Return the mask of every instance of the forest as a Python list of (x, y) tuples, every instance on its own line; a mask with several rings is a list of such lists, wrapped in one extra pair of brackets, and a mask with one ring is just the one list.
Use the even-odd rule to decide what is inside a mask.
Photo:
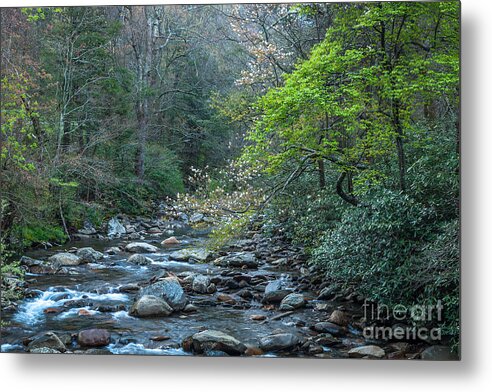
[[(312, 3), (20, 8), (1, 8), (0, 256), (2, 272), (2, 343), (14, 348), (22, 336), (44, 331), (38, 322), (27, 326), (19, 311), (33, 317), (33, 274), (47, 278), (41, 289), (55, 305), (39, 310), (58, 334), (74, 330), (53, 321), (75, 308), (85, 327), (107, 325), (97, 318), (106, 314), (97, 298), (80, 306), (58, 301), (48, 287), (66, 286), (79, 275), (98, 273), (92, 262), (133, 252), (126, 264), (151, 266), (117, 283), (131, 296), (112, 308), (113, 315), (126, 310), (137, 318), (153, 306), (184, 312), (187, 308), (172, 303), (143, 305), (152, 285), (176, 277), (187, 294), (190, 316), (212, 295), (228, 311), (258, 312), (246, 316), (266, 329), (258, 347), (234, 345), (214, 330), (235, 331), (221, 324), (185, 339), (189, 325), (179, 326), (179, 347), (148, 346), (148, 335), (133, 343), (119, 329), (111, 330), (110, 352), (147, 354), (149, 349), (176, 356), (176, 350), (204, 354), (203, 339), (226, 355), (261, 355), (268, 352), (325, 357), (328, 346), (335, 357), (440, 358), (429, 337), (405, 338), (406, 348), (385, 342), (355, 348), (342, 342), (341, 335), (370, 325), (355, 309), (366, 303), (410, 309), (438, 304), (444, 310), (439, 320), (408, 318), (402, 323), (414, 330), (439, 328), (441, 346), (459, 350), (460, 239), (460, 4), (456, 1), (435, 2)], [(65, 349), (48, 348), (63, 353), (90, 346), (82, 330), (76, 343), (57, 338)], [(172, 259), (197, 263), (192, 272), (159, 265)], [(273, 326), (292, 317), (298, 332), (273, 333)], [(207, 262), (227, 269), (212, 277), (197, 268)], [(392, 328), (401, 324), (395, 314), (381, 323)], [(136, 336), (141, 327), (132, 319), (129, 327)], [(8, 329), (13, 325), (24, 328), (23, 334)], [(32, 345), (31, 352), (49, 347)], [(251, 267), (263, 274), (246, 274)], [(129, 259), (146, 254), (138, 263)], [(152, 252), (162, 259), (145, 257)]]

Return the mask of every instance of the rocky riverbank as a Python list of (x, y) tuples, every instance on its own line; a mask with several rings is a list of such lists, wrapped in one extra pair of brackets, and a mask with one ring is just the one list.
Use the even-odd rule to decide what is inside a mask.
[(102, 230), (97, 230), (89, 224), (73, 236), (75, 240), (61, 248), (34, 251), (20, 260), (27, 274), (24, 300), (3, 307), (2, 313), (8, 325), (2, 328), (2, 351), (23, 351), (43, 353), (186, 355), (283, 356), (334, 358), (448, 359), (452, 357), (447, 347), (432, 346), (420, 341), (377, 341), (364, 338), (360, 296), (353, 290), (343, 290), (318, 268), (308, 264), (303, 249), (290, 244), (281, 236), (266, 237), (259, 231), (251, 231), (241, 240), (218, 252), (210, 252), (205, 246), (207, 227), (213, 220), (200, 214), (190, 215), (166, 209), (158, 218), (150, 219), (119, 216), (112, 218)]

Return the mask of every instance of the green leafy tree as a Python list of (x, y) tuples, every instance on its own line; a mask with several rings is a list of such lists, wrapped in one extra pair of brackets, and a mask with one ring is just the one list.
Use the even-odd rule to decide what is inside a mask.
[[(309, 59), (299, 64), (292, 74), (287, 75), (284, 86), (270, 91), (258, 101), (261, 116), (247, 139), (251, 142), (242, 159), (262, 168), (268, 173), (284, 173), (285, 183), (290, 182), (312, 166), (318, 167), (320, 188), (325, 186), (325, 162), (330, 163), (330, 167), (340, 173), (335, 185), (337, 193), (347, 202), (357, 205), (355, 194), (370, 184), (378, 183), (392, 175), (397, 178), (398, 188), (403, 191), (407, 188), (405, 179), (409, 164), (405, 150), (405, 143), (410, 134), (418, 132), (415, 122), (425, 107), (437, 100), (445, 101), (455, 106), (459, 77), (458, 3), (389, 3), (380, 3), (343, 6), (323, 42), (314, 48)], [(394, 156), (397, 164), (397, 175), (376, 163), (388, 156)]]

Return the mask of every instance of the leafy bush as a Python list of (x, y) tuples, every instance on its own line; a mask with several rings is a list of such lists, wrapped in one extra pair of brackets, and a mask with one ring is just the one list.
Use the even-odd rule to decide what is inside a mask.
[(441, 326), (444, 334), (448, 335), (453, 337), (454, 343), (457, 343), (460, 331), (459, 313), (460, 291), (460, 257), (459, 220), (457, 219), (443, 224), (440, 228), (440, 232), (434, 241), (424, 246), (422, 254), (420, 258), (421, 264), (420, 268), (423, 276), (427, 277), (427, 281), (421, 294), (422, 298), (426, 299), (435, 304), (438, 299), (442, 300), (444, 307), (444, 321)]
[[(12, 256), (12, 252), (8, 251), (4, 241), (2, 237), (0, 237), (0, 276), (1, 306), (8, 305), (10, 301), (14, 301), (22, 297), (22, 291), (14, 284), (13, 286), (9, 281), (9, 277), (13, 276), (20, 279), (22, 281), (24, 277), (24, 271), (22, 270), (18, 261), (7, 261)], [(0, 326), (7, 325), (0, 320)]]
[(67, 236), (61, 227), (49, 225), (50, 224), (33, 223), (33, 224), (22, 226), (16, 226), (12, 231), (12, 236), (20, 241), (20, 247), (28, 247), (37, 244), (48, 242), (62, 243), (67, 240)]
[(94, 203), (88, 203), (72, 200), (65, 208), (65, 217), (69, 226), (79, 229), (83, 227), (85, 222), (88, 221), (92, 223), (95, 227), (99, 227), (103, 223), (106, 213), (106, 209), (101, 205)]
[(435, 222), (436, 213), (434, 209), (425, 206), (406, 195), (387, 190), (373, 190), (363, 200), (361, 206), (346, 210), (339, 224), (323, 236), (321, 245), (313, 252), (313, 260), (326, 268), (327, 276), (345, 286), (350, 285), (369, 300), (391, 306), (401, 304), (405, 306), (434, 304), (440, 299), (444, 306), (443, 332), (456, 337), (459, 323), (457, 307), (459, 299), (459, 262), (458, 229), (457, 220), (440, 224)]

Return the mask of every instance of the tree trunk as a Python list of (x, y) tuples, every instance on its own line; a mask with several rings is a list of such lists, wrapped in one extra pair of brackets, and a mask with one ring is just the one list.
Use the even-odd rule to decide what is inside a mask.
[(336, 191), (339, 196), (345, 201), (350, 204), (351, 204), (355, 206), (359, 205), (357, 200), (352, 194), (348, 194), (344, 191), (343, 187), (343, 183), (347, 175), (347, 173), (346, 172), (342, 172), (339, 177), (336, 184)]
[(144, 176), (145, 172), (145, 156), (147, 132), (147, 121), (143, 103), (139, 102), (137, 105), (137, 120), (138, 132), (137, 130), (138, 137), (136, 153), (135, 162), (135, 174), (139, 181), (143, 181)]

